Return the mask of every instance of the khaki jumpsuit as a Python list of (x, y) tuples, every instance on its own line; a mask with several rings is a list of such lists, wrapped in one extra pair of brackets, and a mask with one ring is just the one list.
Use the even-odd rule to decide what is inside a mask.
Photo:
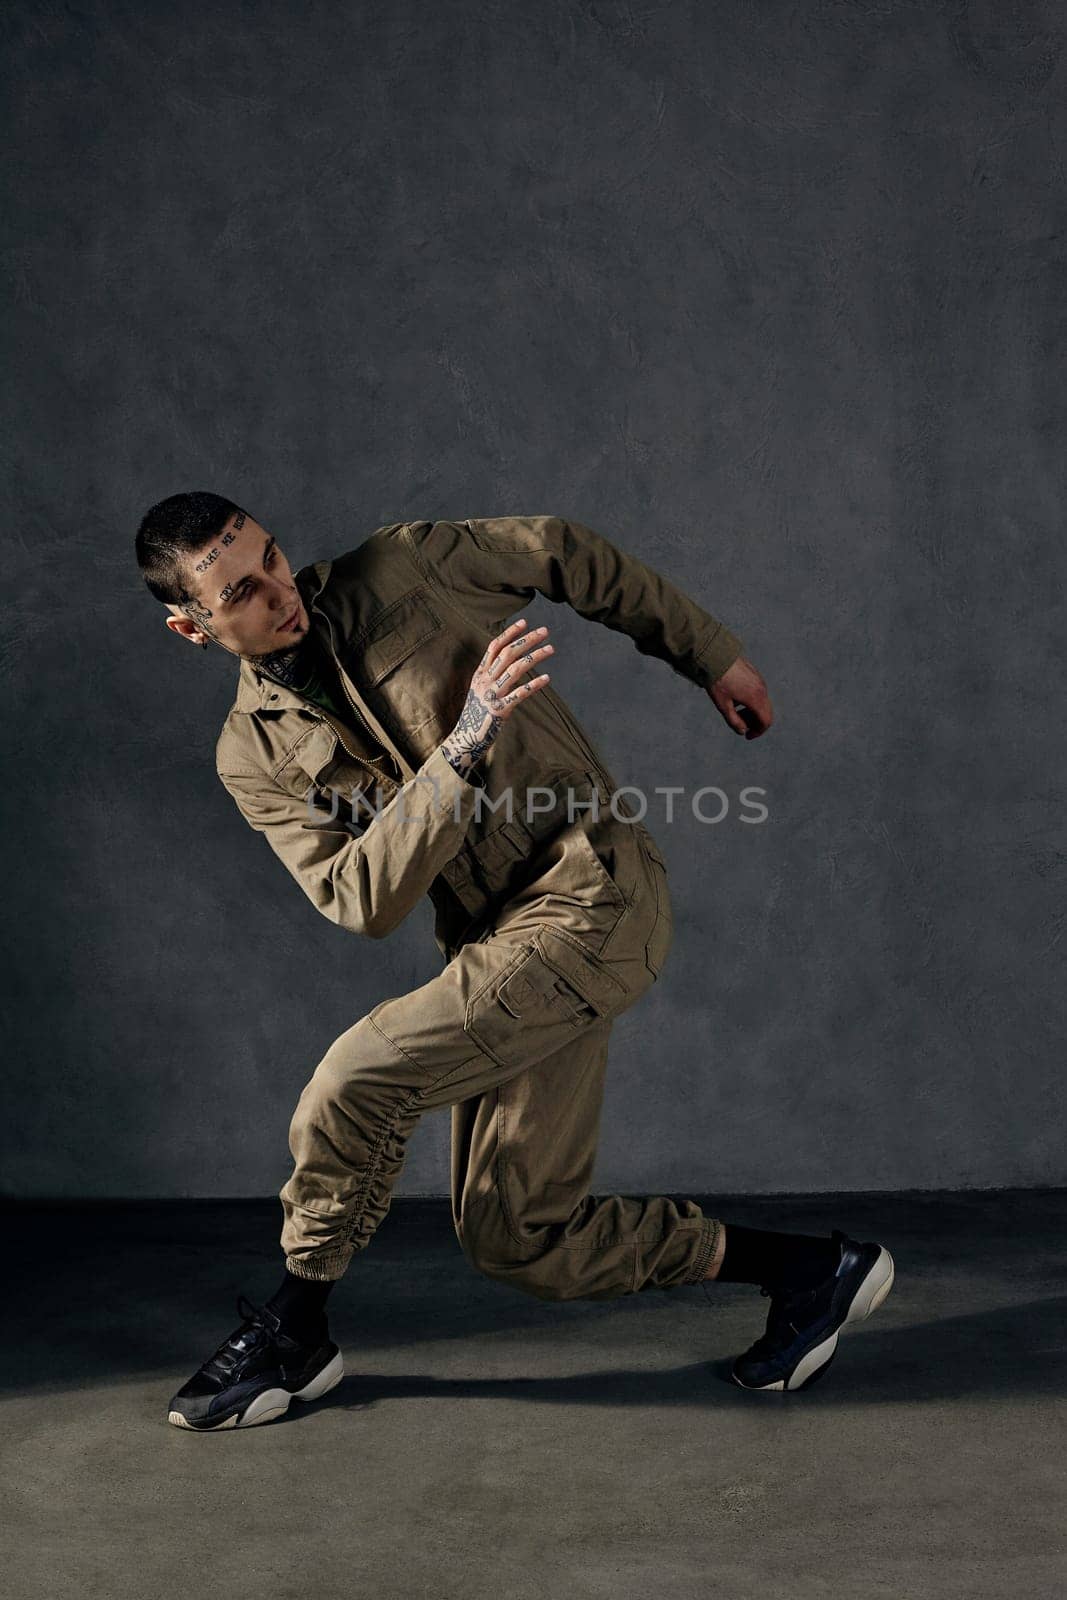
[(454, 1225), (464, 1253), (480, 1271), (543, 1299), (597, 1299), (700, 1280), (719, 1255), (723, 1226), (689, 1199), (590, 1195), (611, 1026), (659, 977), (673, 934), (664, 859), (646, 827), (617, 787), (563, 700), (547, 685), (517, 707), (469, 780), (456, 773), (439, 748), (456, 723), (485, 646), (539, 593), (631, 637), (637, 649), (705, 688), (741, 653), (741, 640), (658, 573), (581, 524), (549, 516), (387, 524), (354, 550), (295, 574), (315, 634), (332, 658), (352, 714), (344, 722), (241, 661), (236, 699), (217, 742), (217, 772), (245, 817), (267, 840), (320, 912), (347, 931), (382, 939), (428, 894), (435, 908), (434, 936), (444, 968), (420, 988), (382, 1000), (332, 1044), (303, 1089), (288, 1132), (295, 1169), (281, 1191), (285, 1265), (300, 1278), (337, 1280), (384, 1220), (410, 1135), (423, 1111), (451, 1106), (451, 1200)]

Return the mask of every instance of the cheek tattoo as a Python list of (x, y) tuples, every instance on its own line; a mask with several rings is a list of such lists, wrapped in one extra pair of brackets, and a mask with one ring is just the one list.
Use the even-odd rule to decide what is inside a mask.
[(195, 621), (200, 628), (212, 638), (218, 638), (209, 621), (214, 613), (199, 600), (184, 592), (178, 603), (180, 607), (190, 619)]

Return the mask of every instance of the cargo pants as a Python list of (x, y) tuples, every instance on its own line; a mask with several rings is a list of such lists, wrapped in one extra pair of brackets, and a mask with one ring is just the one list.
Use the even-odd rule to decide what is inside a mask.
[[(663, 855), (641, 822), (582, 818), (572, 824), (590, 865), (589, 885), (580, 899), (539, 876), (494, 908), (487, 925), (460, 940), (439, 974), (419, 988), (379, 1003), (332, 1044), (302, 1092), (288, 1132), (295, 1169), (280, 1194), (284, 1215), (281, 1239), (288, 1270), (298, 1277), (335, 1281), (370, 1240), (386, 1214), (411, 1132), (424, 1111), (451, 1106), (451, 1215), (464, 1255), (481, 1273), (542, 1299), (606, 1299), (643, 1290), (699, 1282), (721, 1258), (725, 1229), (690, 1199), (590, 1195), (612, 1023), (657, 981), (672, 941), (671, 904)], [(613, 875), (606, 864), (621, 858), (630, 870)]]

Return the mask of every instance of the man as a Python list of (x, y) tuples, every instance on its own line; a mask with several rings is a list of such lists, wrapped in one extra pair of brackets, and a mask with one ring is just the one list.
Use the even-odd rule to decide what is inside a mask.
[(238, 657), (237, 694), (216, 745), (217, 773), (249, 824), (261, 833), (315, 906), (341, 929), (382, 939), (427, 895), (443, 971), (412, 993), (382, 1001), (334, 1042), (303, 1089), (288, 1133), (295, 1169), (282, 1190), (284, 1278), (265, 1305), (238, 1298), (242, 1322), (171, 1400), (169, 1421), (199, 1431), (255, 1425), (329, 1391), (342, 1377), (342, 1356), (328, 1334), (325, 1298), (386, 1215), (411, 1131), (426, 1109), (452, 1107), (452, 1218), (465, 1255), (480, 1271), (543, 1299), (601, 1298), (714, 1278), (758, 1284), (771, 1301), (765, 1334), (733, 1364), (734, 1381), (757, 1390), (805, 1388), (828, 1369), (842, 1328), (867, 1316), (888, 1294), (894, 1270), (888, 1251), (835, 1230), (829, 1238), (755, 1230), (705, 1216), (693, 1200), (590, 1195), (611, 1023), (658, 979), (673, 936), (665, 863), (647, 827), (615, 798), (615, 782), (550, 680), (548, 629), (509, 619), (539, 593), (619, 632), (703, 691), (732, 730), (753, 740), (773, 722), (766, 686), (733, 633), (658, 573), (578, 522), (543, 516), (385, 524), (354, 550), (293, 572), (275, 537), (232, 501), (204, 492), (173, 495), (147, 511), (135, 540), (139, 568), (176, 638)]

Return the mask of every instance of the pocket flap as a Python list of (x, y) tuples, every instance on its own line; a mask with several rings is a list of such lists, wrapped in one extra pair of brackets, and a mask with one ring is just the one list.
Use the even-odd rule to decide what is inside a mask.
[(332, 726), (323, 721), (317, 723), (297, 740), (274, 769), (272, 776), (283, 780), (291, 773), (298, 777), (301, 773), (314, 784), (321, 785), (324, 774), (338, 759), (338, 734)]
[(424, 598), (416, 591), (412, 591), (392, 604), (353, 645), (347, 655), (367, 687), (374, 687), (392, 671), (423, 642), (442, 629), (443, 624)]
[(557, 970), (545, 964), (541, 952), (537, 949), (531, 949), (530, 953), (515, 971), (508, 976), (498, 991), (498, 1000), (513, 1017), (521, 1021), (539, 1001), (543, 1003), (551, 1000), (556, 992)]
[(535, 940), (543, 961), (564, 979), (601, 1015), (611, 1012), (625, 1000), (626, 990), (622, 982), (614, 977), (603, 962), (585, 949), (577, 939), (545, 924), (536, 931)]

